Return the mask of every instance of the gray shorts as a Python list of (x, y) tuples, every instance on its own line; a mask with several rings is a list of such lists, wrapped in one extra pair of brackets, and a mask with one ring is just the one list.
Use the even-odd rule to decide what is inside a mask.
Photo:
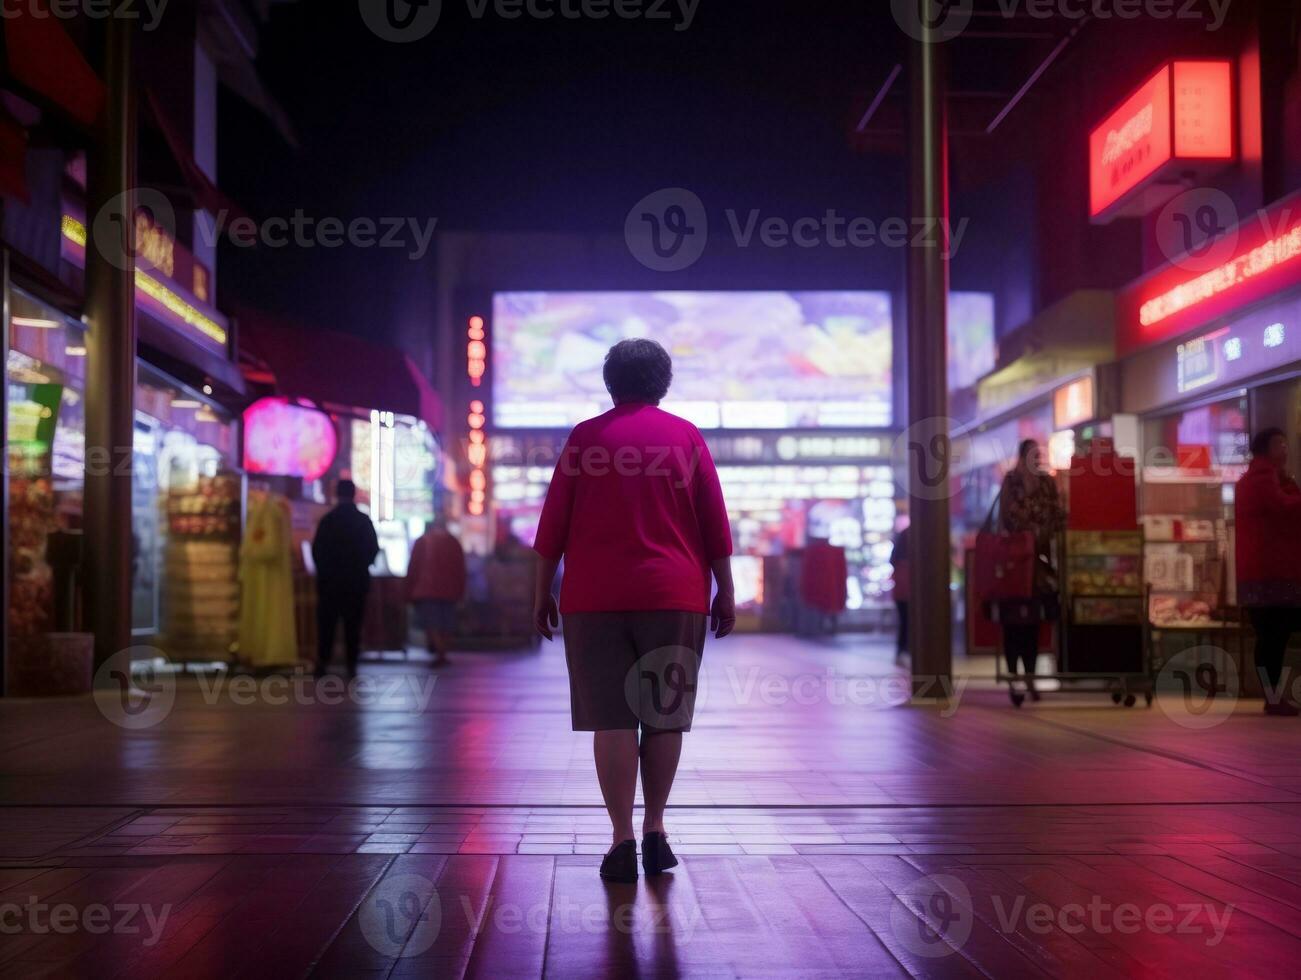
[(457, 622), (457, 603), (445, 600), (421, 599), (414, 602), (417, 623), (420, 629), (426, 632), (451, 633), (456, 632)]
[(563, 616), (563, 631), (571, 694), (572, 727), (574, 731), (637, 730), (669, 732), (690, 732), (696, 701), (707, 622), (706, 614), (672, 611), (571, 613)]

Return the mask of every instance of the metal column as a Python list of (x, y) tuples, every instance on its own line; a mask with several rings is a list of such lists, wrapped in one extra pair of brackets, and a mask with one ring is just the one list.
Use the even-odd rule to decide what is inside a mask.
[(931, 247), (909, 248), (907, 271), (909, 422), (906, 451), (909, 482), (911, 583), (910, 645), (914, 698), (936, 697), (951, 689), (952, 647), (949, 502), (951, 450), (948, 413), (946, 350), (946, 308), (948, 285), (948, 193), (946, 97), (943, 58), (945, 46), (930, 14), (931, 0), (918, 0), (921, 37), (912, 44), (910, 71), (910, 211), (914, 222), (925, 222)]
[(103, 74), (108, 94), (102, 124), (89, 157), (86, 266), (87, 359), (86, 404), (85, 570), (87, 622), (95, 637), (95, 657), (97, 666), (131, 644), (132, 489), (133, 411), (136, 363), (135, 261), (134, 236), (136, 161), (135, 87), (132, 76), (132, 19), (111, 16), (105, 22)]
[[(8, 634), (11, 627), (9, 615), (10, 603), (9, 556), (12, 552), (9, 512), (8, 415), (8, 377), (6, 368), (4, 391), (0, 393), (0, 437), (6, 449), (0, 461), (0, 519), (3, 523), (4, 552), (6, 559), (0, 571), (0, 607), (4, 609), (3, 626), (0, 630), (0, 696), (7, 692), (7, 661), (9, 650)], [(0, 253), (0, 328), (6, 360), (12, 344), (11, 329), (10, 254), (7, 248), (1, 248)]]

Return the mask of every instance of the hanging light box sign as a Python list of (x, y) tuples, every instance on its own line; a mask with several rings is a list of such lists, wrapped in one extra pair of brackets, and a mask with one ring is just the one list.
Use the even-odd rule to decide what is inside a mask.
[(1189, 186), (1188, 180), (1205, 177), (1232, 162), (1236, 157), (1233, 64), (1230, 60), (1175, 60), (1164, 65), (1089, 134), (1090, 216), (1094, 224), (1105, 224), (1117, 217), (1133, 217), (1149, 213)]

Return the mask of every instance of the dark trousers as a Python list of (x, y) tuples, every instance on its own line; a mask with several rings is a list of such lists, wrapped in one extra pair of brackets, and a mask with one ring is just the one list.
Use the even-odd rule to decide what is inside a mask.
[[(1256, 635), (1254, 651), (1256, 670), (1265, 674), (1264, 679), (1274, 691), (1278, 691), (1281, 680), (1283, 663), (1291, 633), (1301, 627), (1301, 609), (1290, 607), (1250, 607), (1249, 614)], [(1267, 696), (1272, 692), (1266, 691)]]
[(897, 634), (896, 649), (898, 653), (906, 652), (909, 648), (909, 603), (905, 601), (896, 601), (898, 630)]
[(347, 666), (350, 671), (355, 671), (360, 655), (361, 632), (368, 588), (353, 585), (345, 587), (337, 586), (318, 587), (317, 603), (318, 667), (325, 668), (332, 658), (336, 625), (342, 618)]
[(1038, 622), (1023, 624), (1004, 623), (1003, 628), (1004, 651), (1009, 674), (1016, 674), (1018, 661), (1023, 665), (1023, 672), (1028, 675), (1034, 673), (1038, 654), (1038, 643), (1040, 626)]

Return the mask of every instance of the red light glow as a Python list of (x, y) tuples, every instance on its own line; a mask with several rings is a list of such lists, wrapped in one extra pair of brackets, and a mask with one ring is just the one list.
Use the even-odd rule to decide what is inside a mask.
[(1222, 265), (1146, 301), (1140, 306), (1139, 321), (1145, 328), (1180, 312), (1230, 290), (1242, 283), (1301, 257), (1301, 223), (1288, 232), (1228, 261)]
[(1130, 206), (1144, 187), (1162, 182), (1169, 165), (1201, 161), (1228, 161), (1235, 157), (1232, 63), (1226, 60), (1212, 61), (1174, 61), (1163, 66), (1089, 134), (1090, 213), (1093, 218), (1112, 216)]
[(1171, 158), (1170, 109), (1170, 69), (1167, 65), (1142, 86), (1090, 134), (1090, 187), (1091, 215), (1099, 214), (1151, 175)]

